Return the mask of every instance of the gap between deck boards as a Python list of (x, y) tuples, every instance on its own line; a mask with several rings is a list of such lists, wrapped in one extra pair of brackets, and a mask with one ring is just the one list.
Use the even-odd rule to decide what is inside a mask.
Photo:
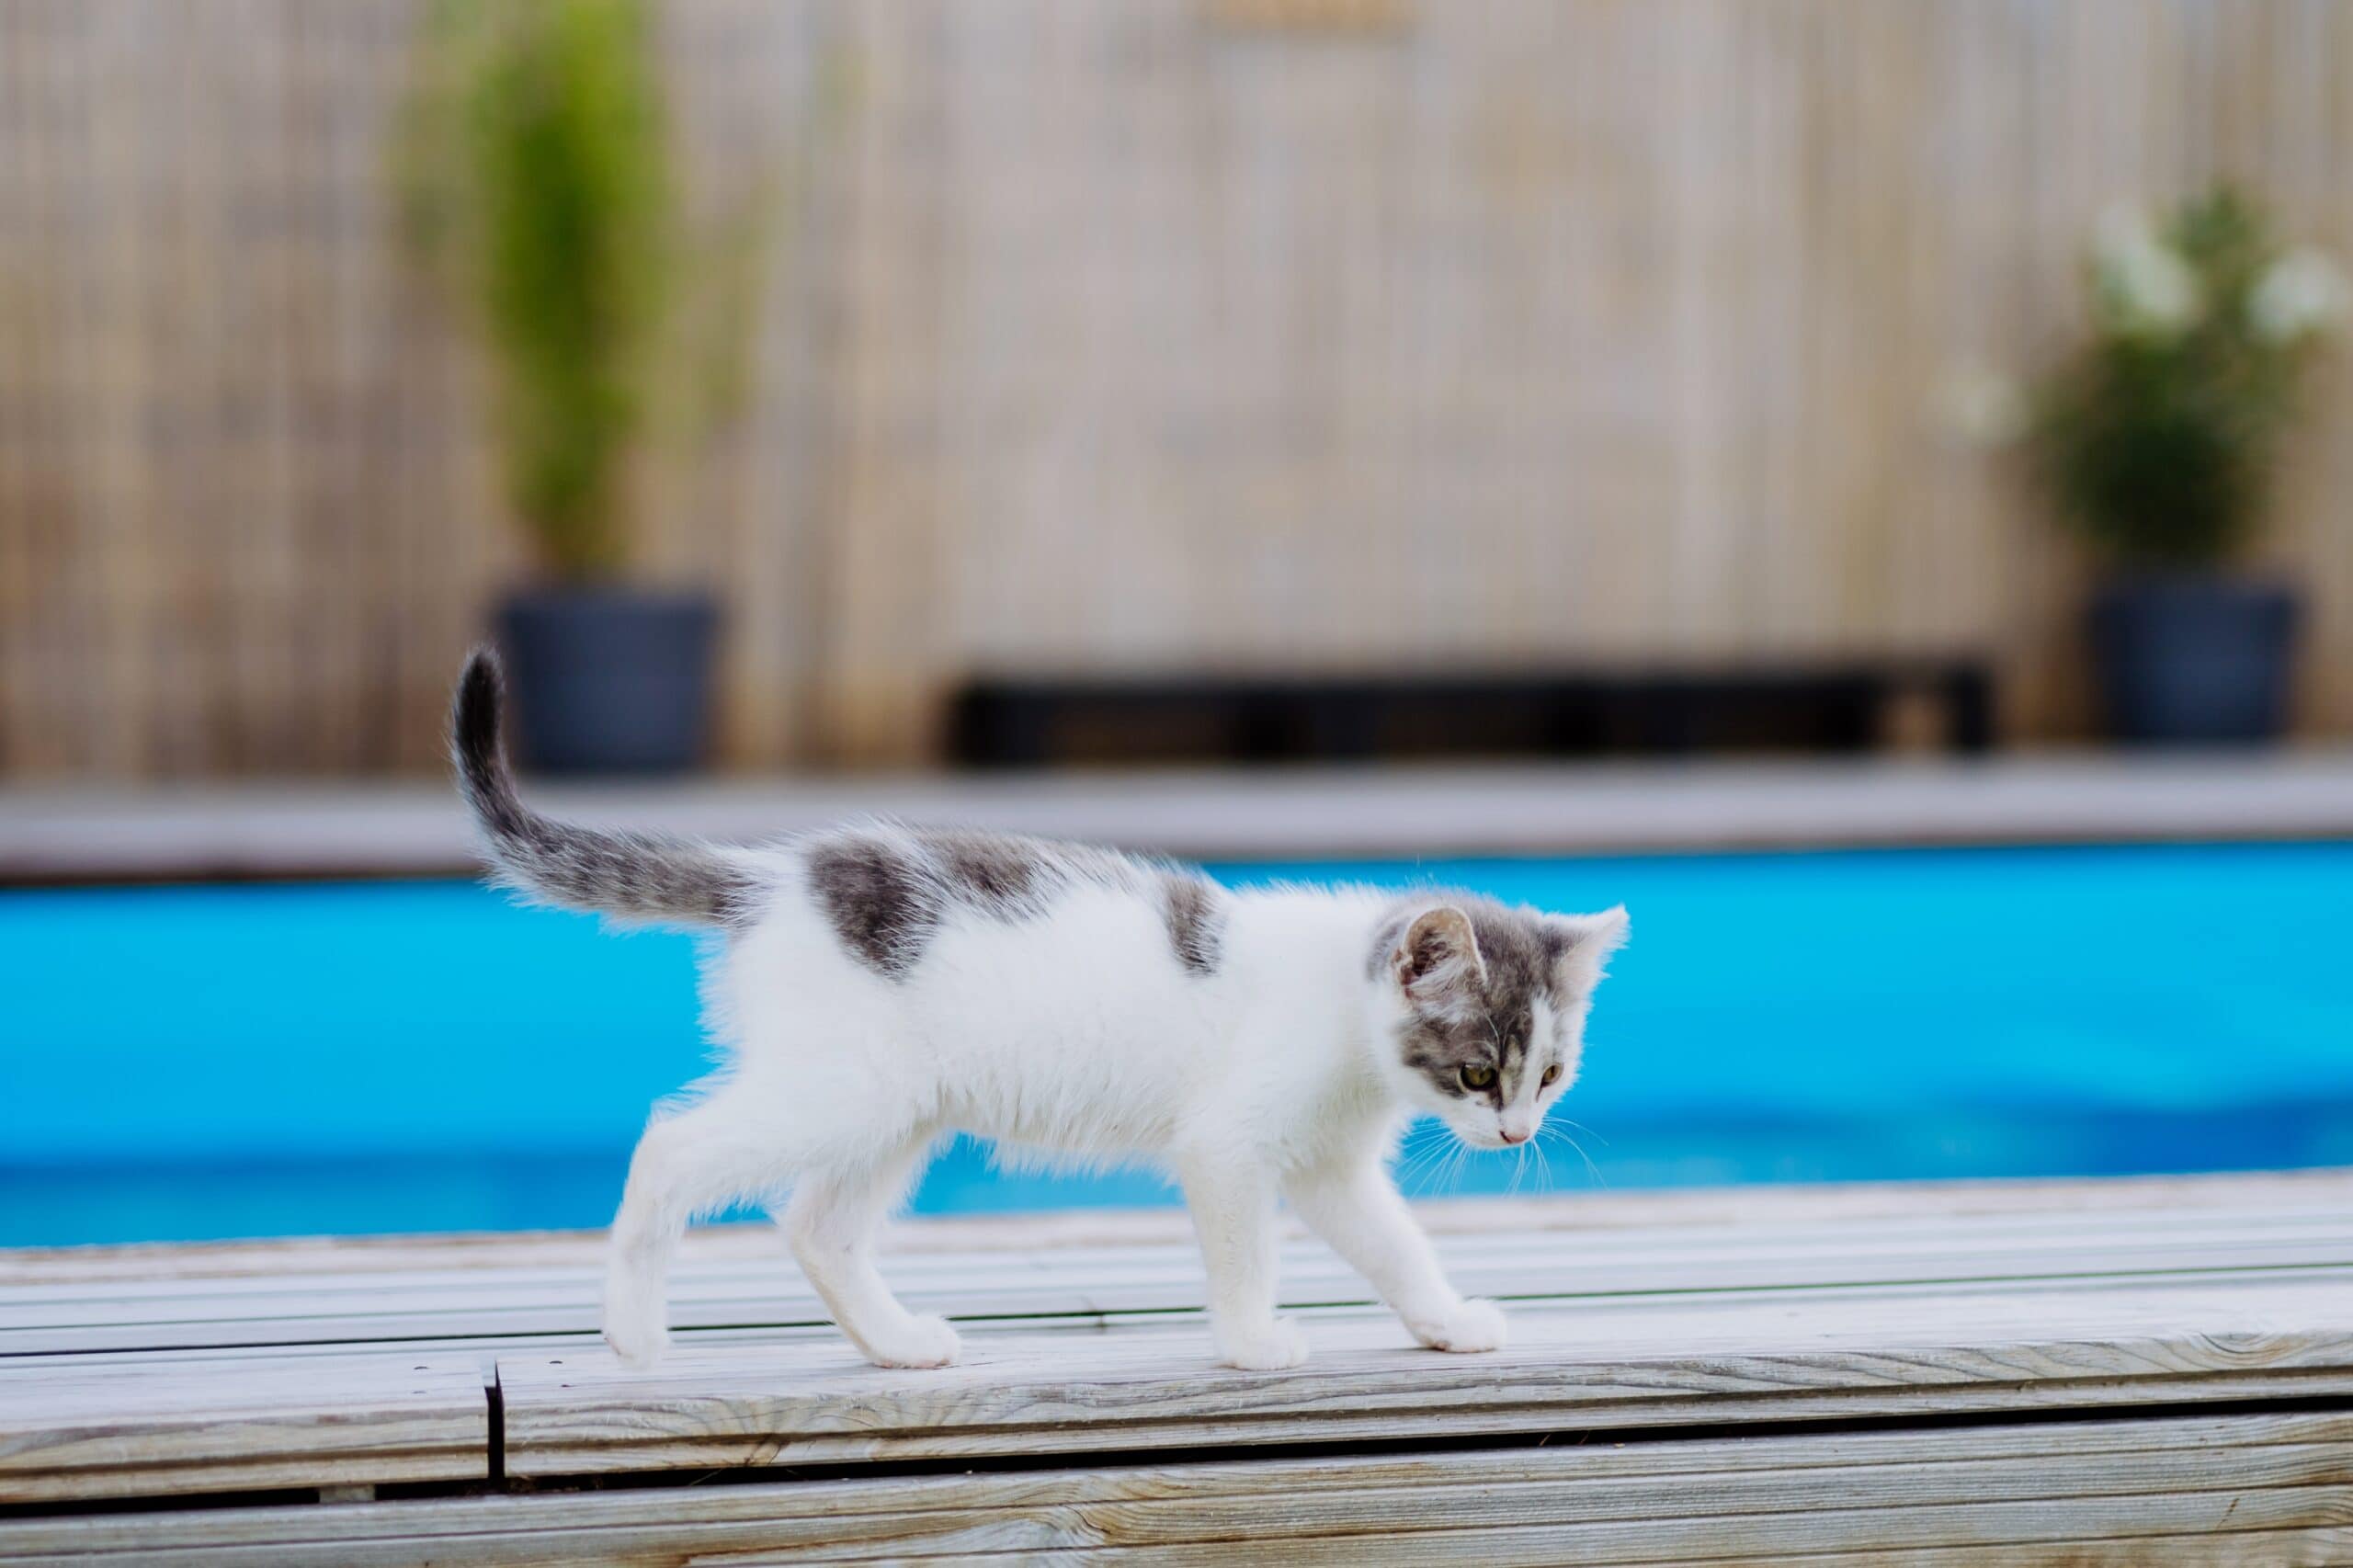
[(2109, 1568), (2245, 1568), (2234, 1552), (2267, 1545), (2267, 1564), (2337, 1562), (2353, 1511), (2353, 1420), (2339, 1415), (2202, 1415), (2157, 1422), (2000, 1423), (1927, 1431), (1795, 1433), (1761, 1445), (1741, 1437), (1330, 1458), (1299, 1456), (1156, 1466), (778, 1480), (710, 1487), (682, 1477), (667, 1487), (410, 1499), (380, 1505), (274, 1506), (0, 1520), (0, 1563), (61, 1568), (108, 1551), (227, 1568), (333, 1561), (391, 1568), (559, 1560), (576, 1564), (951, 1557), (1012, 1552), (1026, 1560), (1128, 1562), (1131, 1550), (1213, 1563), (1236, 1542), (1343, 1563), (1625, 1562), (1793, 1558), (1802, 1551), (1876, 1553), (1831, 1559), (1845, 1568), (1885, 1562), (2050, 1566), (2061, 1538), (2100, 1549), (2063, 1561)]
[(1685, 1425), (1581, 1427), (1409, 1437), (1297, 1440), (1252, 1447), (1238, 1458), (1235, 1445), (921, 1457), (895, 1460), (696, 1467), (538, 1477), (506, 1483), (515, 1495), (585, 1491), (652, 1491), (668, 1488), (940, 1476), (1006, 1475), (1084, 1469), (1088, 1471), (1154, 1471), (1215, 1463), (1330, 1460), (1514, 1452), (1558, 1447), (1590, 1449), (1735, 1441), (1767, 1446), (1779, 1439), (2043, 1427), (2113, 1430), (2179, 1421), (2242, 1418), (2353, 1416), (2353, 1392), (2119, 1407), (2089, 1405), (2013, 1411), (1958, 1411), (1902, 1415), (1816, 1416), (1778, 1421), (1697, 1421)]
[[(890, 1460), (699, 1466), (509, 1478), (504, 1468), (503, 1392), (494, 1370), (483, 1382), (487, 1424), (487, 1471), (482, 1479), (386, 1483), (371, 1489), (379, 1502), (654, 1492), (676, 1489), (1085, 1472), (1161, 1471), (1215, 1465), (1428, 1459), (1491, 1453), (1499, 1456), (1555, 1448), (1591, 1450), (1736, 1443), (1764, 1458), (1781, 1440), (2048, 1428), (2103, 1435), (2183, 1422), (2353, 1417), (2353, 1393), (2255, 1398), (2125, 1407), (2093, 1405), (1761, 1420), (1288, 1441), (1242, 1448), (1232, 1445), (931, 1456)], [(336, 1508), (359, 1506), (332, 1487), (282, 1486), (260, 1489), (0, 1505), (0, 1524), (307, 1504)]]

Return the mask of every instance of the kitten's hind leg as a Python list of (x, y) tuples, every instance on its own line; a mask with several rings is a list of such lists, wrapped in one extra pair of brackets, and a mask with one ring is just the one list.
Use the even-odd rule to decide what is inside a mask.
[(931, 1135), (926, 1131), (873, 1162), (808, 1171), (777, 1217), (805, 1275), (846, 1334), (870, 1360), (883, 1367), (934, 1368), (953, 1364), (961, 1349), (958, 1335), (942, 1316), (912, 1314), (890, 1290), (874, 1263), (873, 1245), (876, 1230), (906, 1190), (927, 1151)]
[(683, 1232), (692, 1218), (779, 1186), (788, 1166), (767, 1118), (751, 1094), (740, 1085), (727, 1085), (705, 1100), (652, 1122), (635, 1148), (621, 1203), (612, 1226), (604, 1301), (604, 1336), (616, 1354), (633, 1366), (647, 1366), (658, 1359), (667, 1346), (665, 1278), (669, 1260)]

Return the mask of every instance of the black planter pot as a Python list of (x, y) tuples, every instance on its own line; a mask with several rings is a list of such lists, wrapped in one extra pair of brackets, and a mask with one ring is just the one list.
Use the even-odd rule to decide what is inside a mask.
[(597, 588), (529, 591), (512, 596), (499, 609), (497, 638), (506, 664), (516, 725), (514, 737), (524, 767), (547, 773), (656, 773), (682, 771), (700, 762), (709, 737), (716, 607), (709, 595)]
[(2294, 594), (2283, 585), (2191, 574), (2121, 578), (2099, 589), (2090, 607), (2089, 631), (2109, 733), (2116, 740), (2151, 744), (2243, 744), (2276, 739), (2286, 726), (2298, 608)]

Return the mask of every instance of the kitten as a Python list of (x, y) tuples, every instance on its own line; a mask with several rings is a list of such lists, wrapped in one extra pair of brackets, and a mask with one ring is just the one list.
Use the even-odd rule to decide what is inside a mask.
[(665, 1348), (665, 1267), (688, 1219), (745, 1199), (771, 1199), (792, 1252), (845, 1333), (878, 1366), (930, 1368), (955, 1361), (959, 1337), (944, 1319), (906, 1311), (875, 1268), (873, 1234), (943, 1136), (959, 1130), (1055, 1161), (1156, 1163), (1182, 1184), (1207, 1267), (1211, 1329), (1220, 1360), (1245, 1369), (1290, 1368), (1307, 1355), (1300, 1331), (1276, 1313), (1276, 1194), (1365, 1277), (1424, 1346), (1472, 1353), (1504, 1344), (1503, 1313), (1452, 1289), (1386, 1171), (1399, 1131), (1415, 1112), (1438, 1115), (1465, 1144), (1494, 1149), (1526, 1142), (1576, 1074), (1589, 996), (1627, 927), (1624, 911), (1552, 916), (1466, 894), (1279, 887), (1231, 892), (1196, 872), (1109, 851), (985, 834), (861, 825), (744, 850), (555, 824), (519, 803), (498, 740), (501, 678), (494, 658), (478, 652), (463, 672), (452, 722), (460, 784), (504, 880), (551, 904), (717, 929), (707, 995), (732, 1059), (688, 1105), (654, 1119), (636, 1148), (612, 1233), (604, 1335), (623, 1360), (647, 1365)]

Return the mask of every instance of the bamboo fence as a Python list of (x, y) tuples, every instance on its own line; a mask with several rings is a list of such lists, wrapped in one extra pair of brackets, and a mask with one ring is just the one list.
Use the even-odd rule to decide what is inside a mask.
[[(776, 180), (789, 194), (766, 270), (750, 405), (703, 450), (648, 464), (642, 555), (651, 577), (716, 584), (728, 605), (722, 756), (732, 767), (918, 761), (934, 751), (942, 698), (972, 672), (1782, 659), (1858, 652), (1983, 649), (2004, 677), (2006, 733), (2063, 737), (2085, 722), (2075, 621), (2082, 574), (2005, 456), (1962, 440), (1945, 408), (1959, 377), (2040, 366), (2076, 323), (2080, 244), (2101, 206), (2239, 177), (2272, 202), (2286, 230), (2353, 258), (2353, 6), (2334, 0), (1148, 0), (1119, 5), (1030, 0), (676, 0), (661, 16), (684, 170), (698, 202)], [(0, 0), (0, 775), (144, 778), (433, 769), (447, 681), (497, 593), (528, 565), (503, 515), (480, 356), (401, 246), (389, 167), (421, 6), (404, 0)], [(2353, 729), (2353, 380), (2329, 369), (2283, 475), (2268, 558), (2313, 597), (2300, 727)]]

